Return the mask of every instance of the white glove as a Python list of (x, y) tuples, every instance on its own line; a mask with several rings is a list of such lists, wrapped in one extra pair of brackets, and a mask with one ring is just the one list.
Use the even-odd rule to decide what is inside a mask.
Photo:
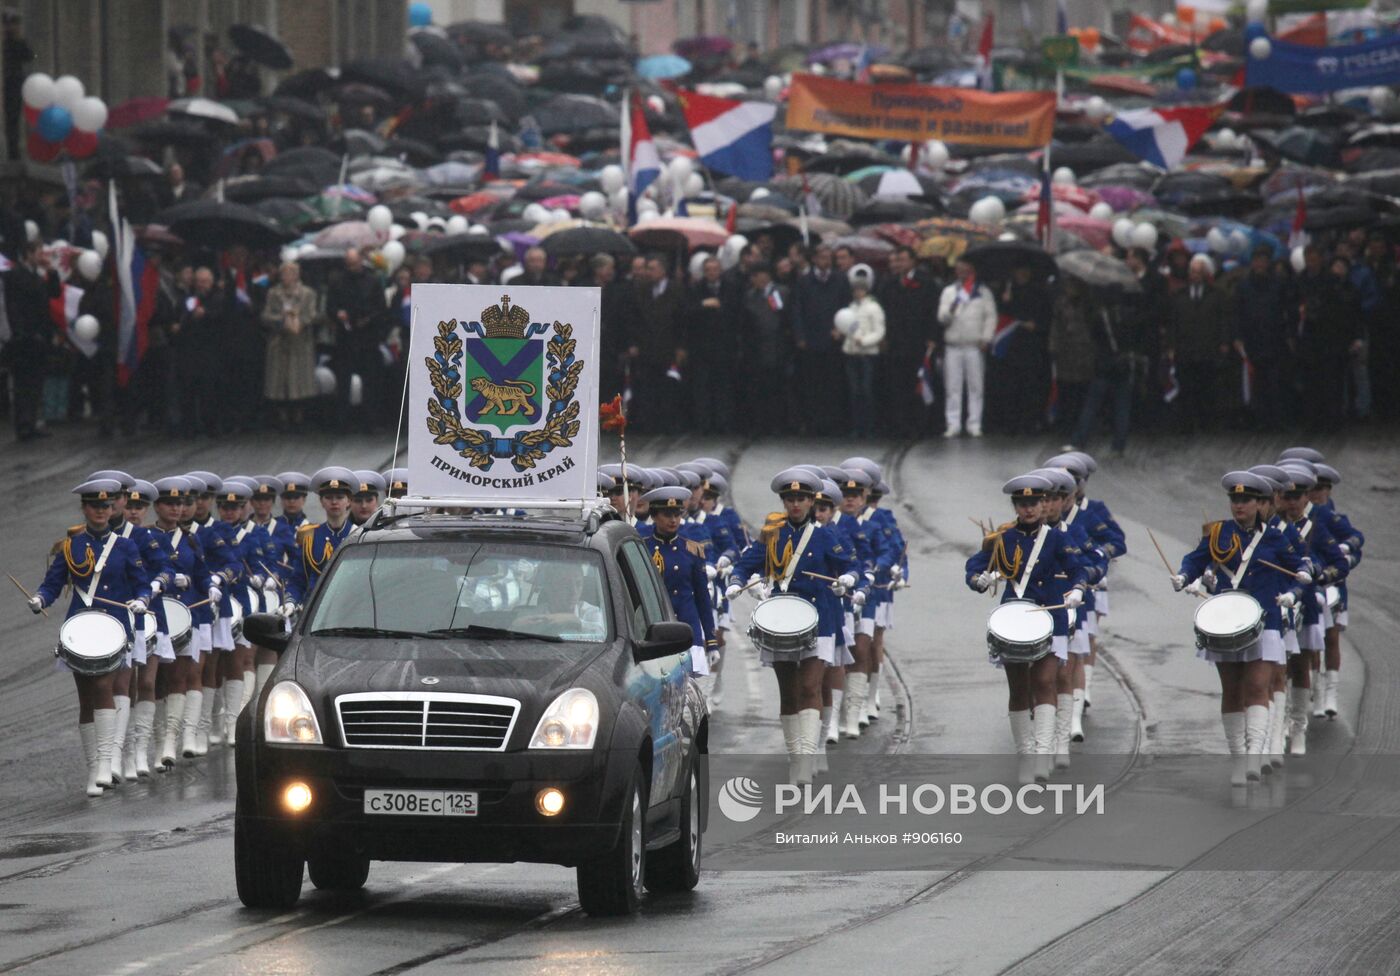
[(288, 601), (279, 606), (278, 613), (285, 618), (289, 618), (295, 614), (298, 605), (293, 601)]
[(1083, 591), (1077, 588), (1072, 588), (1065, 595), (1064, 602), (1068, 608), (1077, 608), (1082, 606), (1084, 597)]
[(892, 588), (901, 590), (909, 588), (910, 584), (908, 580), (901, 580)]
[(1205, 588), (1213, 591), (1218, 581), (1213, 569), (1207, 568), (1200, 577), (1200, 581)]
[(896, 582), (903, 578), (903, 570), (901, 565), (896, 564), (891, 567), (890, 572), (891, 579)]
[(1343, 555), (1349, 555), (1351, 551), (1351, 547), (1346, 543), (1340, 543), (1338, 547), (1340, 551)]
[(856, 590), (851, 594), (852, 604), (857, 609), (862, 608), (865, 604), (867, 599), (865, 591), (861, 590)]
[(1194, 595), (1205, 595), (1207, 591), (1202, 584), (1202, 580), (1199, 579), (1189, 584), (1184, 588), (1184, 592), (1190, 593)]
[(265, 577), (260, 574), (253, 574), (248, 577), (248, 584), (255, 589), (262, 589), (265, 582)]
[(209, 585), (207, 596), (212, 602), (216, 602), (220, 601), (223, 594), (221, 589), (216, 585)]
[(707, 563), (705, 566), (705, 572), (708, 580), (713, 580), (719, 575), (716, 566)]
[(1305, 570), (1300, 570), (1294, 575), (1295, 581), (1302, 585), (1309, 585), (1313, 582), (1313, 578), (1311, 574)]
[(158, 578), (152, 580), (150, 584), (150, 590), (153, 597), (159, 596), (163, 590), (163, 586), (160, 580)]
[(182, 573), (176, 573), (174, 577), (174, 582), (177, 589), (183, 590), (188, 588), (191, 582), (189, 577)]
[(139, 598), (127, 601), (126, 605), (127, 609), (138, 615), (147, 613), (147, 605), (145, 601)]
[(1290, 609), (1294, 607), (1295, 603), (1295, 598), (1293, 592), (1285, 592), (1276, 597), (1276, 604), (1280, 607), (1286, 609)]
[(979, 592), (985, 592), (991, 586), (991, 578), (989, 573), (982, 572), (972, 578), (971, 583), (972, 587)]
[(715, 566), (716, 570), (722, 573), (731, 568), (733, 564), (731, 559), (726, 555), (721, 555), (716, 562)]
[(719, 650), (712, 648), (707, 651), (707, 663), (712, 671), (718, 665), (721, 656)]
[(844, 573), (837, 578), (837, 583), (841, 586), (850, 589), (855, 587), (857, 582), (857, 577), (851, 573)]
[(37, 614), (42, 613), (45, 607), (43, 600), (39, 595), (29, 597), (27, 602), (32, 613)]
[(844, 597), (848, 591), (847, 587), (838, 582), (830, 584), (830, 589), (833, 594), (838, 597)]
[(765, 581), (759, 584), (748, 592), (760, 601), (768, 599), (772, 595), (773, 587), (769, 582)]
[(1187, 583), (1185, 576), (1180, 574), (1176, 574), (1171, 577), (1171, 581), (1174, 591), (1179, 592), (1183, 590)]
[(731, 601), (735, 600), (743, 591), (743, 587), (736, 583), (737, 584), (731, 584), (725, 591), (725, 598)]

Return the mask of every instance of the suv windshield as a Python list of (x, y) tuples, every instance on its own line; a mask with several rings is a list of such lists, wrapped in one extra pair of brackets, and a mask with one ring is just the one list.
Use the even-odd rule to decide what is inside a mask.
[(590, 550), (553, 546), (451, 541), (407, 540), (347, 546), (324, 581), (302, 632), (310, 636), (354, 636), (400, 638), (564, 641), (597, 643), (609, 639), (602, 560)]

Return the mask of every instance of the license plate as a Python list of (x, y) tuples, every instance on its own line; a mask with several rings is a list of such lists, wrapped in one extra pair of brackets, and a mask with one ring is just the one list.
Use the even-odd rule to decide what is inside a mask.
[(371, 815), (470, 817), (478, 815), (478, 792), (422, 790), (366, 789), (364, 794), (363, 813)]

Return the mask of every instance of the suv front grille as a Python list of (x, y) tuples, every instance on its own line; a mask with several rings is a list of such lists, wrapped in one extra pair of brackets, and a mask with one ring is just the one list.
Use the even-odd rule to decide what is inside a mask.
[(428, 692), (398, 692), (394, 693), (355, 693), (338, 696), (335, 701), (344, 745), (350, 748), (504, 751), (521, 705), (517, 700), (498, 696)]

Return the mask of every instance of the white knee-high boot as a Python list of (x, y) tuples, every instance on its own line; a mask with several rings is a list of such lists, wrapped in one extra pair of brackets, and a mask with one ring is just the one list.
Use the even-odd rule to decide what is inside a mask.
[(827, 741), (825, 733), (833, 710), (833, 706), (823, 706), (820, 711), (819, 726), (815, 744), (815, 767), (814, 772), (819, 773), (827, 772), (829, 768), (827, 757)]
[(102, 787), (108, 787), (113, 785), (111, 765), (113, 743), (115, 738), (116, 718), (115, 709), (95, 709), (94, 714), (94, 723), (96, 750), (96, 783)]
[(252, 670), (245, 670), (242, 674), (242, 694), (241, 699), (237, 707), (237, 711), (241, 712), (251, 698), (255, 687), (256, 676), (256, 672)]
[(1288, 694), (1289, 706), (1289, 751), (1291, 755), (1300, 756), (1306, 755), (1306, 739), (1309, 721), (1311, 689), (1291, 686)]
[(213, 694), (213, 688), (187, 691), (181, 730), (181, 740), (180, 751), (184, 758), (194, 758), (197, 754), (197, 732), (204, 710), (203, 701), (207, 694)]
[(1056, 769), (1067, 769), (1070, 765), (1070, 742), (1074, 703), (1072, 693), (1062, 693), (1057, 695), (1054, 732), (1054, 765)]
[(1094, 665), (1086, 663), (1083, 668), (1084, 676), (1084, 686), (1083, 690), (1084, 704), (1085, 708), (1091, 707), (1091, 691), (1093, 675), (1095, 669)]
[(1083, 716), (1086, 703), (1085, 690), (1075, 688), (1072, 693), (1073, 701), (1071, 732), (1071, 742), (1083, 742), (1085, 738), (1083, 723)]
[(152, 701), (138, 701), (132, 708), (132, 751), (134, 755), (136, 778), (146, 778), (150, 776), (149, 759), (149, 748), (156, 710), (156, 703)]
[(1284, 764), (1286, 715), (1287, 715), (1287, 696), (1284, 690), (1272, 692), (1270, 707), (1270, 726), (1268, 756), (1269, 763), (1274, 770), (1280, 770)]
[(820, 737), (821, 717), (819, 709), (811, 708), (799, 711), (795, 718), (796, 744), (798, 759), (798, 785), (810, 784), (813, 778), (816, 762), (817, 741)]
[(131, 700), (129, 696), (117, 695), (114, 697), (115, 709), (115, 722), (114, 737), (109, 759), (111, 766), (112, 777), (115, 783), (120, 783), (127, 779), (135, 779), (134, 765), (128, 774), (125, 768), (127, 764), (126, 742), (131, 710)]
[(1036, 758), (1035, 777), (1038, 781), (1048, 781), (1053, 758), (1056, 706), (1051, 704), (1040, 704), (1033, 707), (1032, 716), (1034, 739), (1034, 753)]
[(1263, 705), (1249, 705), (1245, 711), (1246, 776), (1248, 780), (1259, 780), (1261, 772), (1261, 765), (1268, 732), (1268, 707)]
[(1334, 719), (1338, 713), (1338, 693), (1340, 674), (1339, 670), (1329, 670), (1324, 671), (1325, 679), (1323, 693), (1323, 712), (1327, 718)]
[(840, 726), (844, 696), (844, 689), (832, 689), (832, 705), (830, 709), (824, 734), (827, 744), (834, 744), (840, 741)]
[(181, 729), (186, 702), (186, 693), (169, 693), (165, 701), (166, 711), (160, 751), (158, 758), (163, 767), (173, 767), (179, 754)]
[(871, 672), (867, 688), (866, 709), (866, 725), (878, 721), (880, 709), (880, 693), (881, 689), (880, 670), (877, 668)]
[(224, 730), (223, 741), (229, 747), (233, 747), (235, 743), (235, 734), (236, 724), (243, 707), (245, 682), (238, 679), (231, 679), (224, 682), (223, 693), (225, 703), (224, 716)]
[(1245, 728), (1246, 716), (1243, 711), (1221, 713), (1222, 724), (1229, 752), (1232, 758), (1231, 783), (1236, 786), (1244, 786), (1247, 781), (1246, 743)]
[(97, 781), (96, 742), (96, 732), (94, 722), (79, 723), (78, 727), (87, 773), (87, 781), (85, 789), (87, 797), (97, 797), (103, 795), (103, 790)]
[(226, 701), (224, 685), (213, 687), (206, 686), (203, 690), (202, 712), (195, 733), (196, 755), (205, 755), (211, 745), (219, 745), (223, 741), (225, 705)]
[(1021, 785), (1026, 785), (1034, 782), (1034, 736), (1033, 725), (1030, 709), (1008, 711), (1008, 717), (1013, 744), (1018, 758), (1018, 779)]
[(798, 718), (797, 714), (780, 714), (780, 722), (789, 763), (789, 781), (795, 785), (798, 781), (798, 752), (797, 731)]
[(846, 710), (843, 733), (847, 739), (859, 738), (862, 721), (866, 714), (866, 693), (870, 676), (859, 672), (852, 672), (847, 675), (847, 684), (844, 702)]
[(254, 698), (260, 697), (262, 691), (275, 667), (275, 664), (257, 664), (255, 671), (255, 687), (253, 693)]

